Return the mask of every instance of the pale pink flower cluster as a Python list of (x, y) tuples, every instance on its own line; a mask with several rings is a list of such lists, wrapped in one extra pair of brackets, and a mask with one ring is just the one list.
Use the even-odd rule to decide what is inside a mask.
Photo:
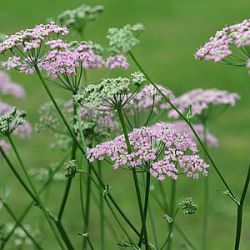
[(204, 162), (204, 160), (199, 157), (195, 143), (191, 140), (189, 135), (176, 130), (168, 124), (161, 122), (163, 123), (158, 123), (150, 127), (143, 127), (139, 129), (135, 129), (129, 134), (129, 138), (132, 149), (132, 153), (128, 153), (127, 145), (123, 135), (117, 137), (113, 140), (103, 143), (89, 150), (88, 155), (88, 159), (92, 162), (96, 159), (103, 160), (107, 157), (109, 157), (113, 163), (113, 168), (116, 169), (121, 167), (138, 168), (144, 169), (148, 166), (150, 166), (149, 170), (152, 176), (153, 176), (159, 180), (163, 180), (168, 176), (173, 179), (177, 179), (178, 175), (185, 174), (187, 177), (198, 178), (200, 174), (207, 175), (207, 168), (210, 166)]
[(22, 30), (14, 34), (15, 35), (7, 36), (6, 39), (1, 43), (0, 44), (0, 54), (5, 52), (9, 50), (14, 50), (17, 48), (23, 50), (24, 52), (29, 51), (33, 49), (39, 49), (43, 41), (53, 34), (58, 35), (62, 35), (64, 36), (68, 34), (68, 29), (65, 27), (61, 27), (57, 25), (53, 22), (48, 23), (50, 24), (40, 24), (31, 29), (28, 29)]
[[(104, 106), (100, 106), (94, 109), (90, 109), (86, 107), (82, 106), (79, 109), (79, 114), (82, 125), (82, 129), (93, 129), (95, 133), (102, 134), (104, 134), (113, 131), (117, 129), (118, 125), (116, 121), (114, 112), (108, 109)], [(72, 102), (71, 100), (65, 103), (65, 107), (67, 111), (70, 115), (73, 113)]]
[[(212, 105), (214, 106), (221, 105), (226, 105), (235, 106), (236, 102), (240, 99), (240, 96), (236, 93), (232, 93), (225, 90), (211, 89), (194, 89), (188, 92), (187, 92), (180, 96), (173, 99), (173, 103), (178, 109), (182, 114), (190, 109), (191, 109), (193, 115), (200, 115), (207, 109)], [(171, 109), (168, 114), (169, 117), (173, 118), (177, 118), (180, 116), (179, 115), (175, 110)]]
[[(128, 104), (127, 106), (137, 110), (141, 110), (150, 109), (154, 104), (154, 108), (153, 111), (155, 112), (159, 112), (159, 108), (163, 109), (168, 108), (170, 108), (168, 104), (162, 102), (163, 98), (155, 88), (153, 85), (146, 85), (139, 93), (134, 96)], [(162, 91), (164, 95), (170, 99), (174, 98), (172, 91), (160, 85), (156, 86)]]
[[(232, 49), (229, 46), (234, 45), (239, 48), (245, 47), (250, 45), (250, 19), (247, 19), (242, 22), (237, 24), (226, 27), (221, 30), (216, 32), (215, 36), (210, 38), (209, 41), (198, 50), (195, 55), (195, 58), (199, 60), (205, 59), (206, 60), (211, 60), (215, 62), (220, 62), (225, 58), (233, 53)], [(238, 56), (240, 55), (235, 55)], [(238, 58), (241, 59), (243, 58)]]
[[(14, 130), (13, 134), (19, 136), (21, 138), (27, 138), (31, 136), (32, 132), (32, 127), (30, 123), (29, 122), (25, 122), (23, 125), (19, 126)], [(0, 100), (0, 116), (4, 115), (12, 110), (13, 107), (10, 105), (4, 102), (1, 102)]]
[(118, 68), (127, 69), (128, 65), (127, 60), (124, 56), (120, 55), (114, 57), (110, 57), (105, 60), (102, 56), (95, 53), (92, 45), (85, 44), (81, 44), (77, 47), (71, 51), (69, 44), (65, 43), (61, 40), (52, 40), (46, 43), (51, 49), (41, 60), (39, 64), (40, 68), (46, 71), (54, 78), (61, 74), (73, 75), (77, 74), (77, 70), (80, 66), (86, 69), (108, 68), (111, 69)]
[(31, 67), (31, 62), (26, 58), (22, 58), (18, 56), (11, 56), (5, 61), (1, 63), (1, 66), (6, 68), (8, 70), (17, 70), (21, 72), (22, 73), (29, 74), (33, 74), (34, 72), (34, 70), (32, 66)]
[(0, 71), (0, 93), (4, 95), (12, 95), (17, 98), (21, 98), (25, 97), (25, 91), (22, 86), (11, 81), (10, 76), (5, 72), (4, 71)]
[[(206, 139), (206, 143), (208, 147), (212, 148), (213, 147), (217, 147), (218, 145), (218, 140), (214, 135), (209, 132), (206, 132), (206, 138), (203, 137), (205, 137), (204, 130), (204, 126), (201, 124), (194, 124), (193, 126), (200, 139), (203, 141)], [(196, 143), (196, 139), (192, 131), (185, 121), (177, 121), (175, 122), (173, 122), (169, 123), (170, 126), (181, 133), (183, 133), (188, 134)]]
[(123, 55), (114, 55), (116, 56), (111, 56), (107, 58), (106, 63), (106, 67), (110, 69), (117, 69), (115, 68), (127, 69), (129, 65), (127, 60), (125, 56)]

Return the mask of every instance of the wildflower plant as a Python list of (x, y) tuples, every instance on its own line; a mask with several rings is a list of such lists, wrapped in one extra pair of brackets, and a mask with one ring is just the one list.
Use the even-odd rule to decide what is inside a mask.
[[(109, 44), (107, 49), (93, 41), (71, 41), (69, 32), (78, 33), (82, 40), (86, 25), (97, 18), (104, 8), (100, 6), (92, 7), (83, 5), (76, 9), (66, 11), (57, 17), (55, 22), (37, 25), (33, 28), (19, 31), (13, 35), (1, 37), (0, 48), (1, 66), (9, 70), (17, 70), (23, 73), (37, 75), (51, 101), (42, 106), (39, 113), (40, 117), (35, 130), (43, 133), (49, 131), (54, 135), (53, 146), (63, 149), (64, 158), (56, 166), (34, 169), (28, 169), (12, 137), (15, 133), (27, 138), (31, 132), (31, 126), (25, 120), (25, 113), (3, 102), (0, 102), (0, 135), (5, 138), (0, 140), (0, 154), (32, 201), (19, 218), (14, 215), (7, 201), (0, 199), (1, 203), (15, 223), (8, 232), (1, 233), (1, 248), (5, 247), (12, 236), (19, 232), (17, 242), (19, 246), (30, 242), (38, 249), (43, 249), (43, 241), (38, 241), (32, 230), (23, 223), (24, 219), (34, 204), (41, 210), (60, 249), (75, 249), (73, 236), (65, 225), (63, 220), (71, 192), (72, 183), (79, 184), (80, 230), (74, 233), (82, 243), (82, 249), (102, 249), (106, 246), (105, 229), (111, 230), (117, 244), (122, 247), (129, 247), (135, 249), (173, 249), (174, 240), (173, 231), (178, 230), (187, 244), (194, 249), (192, 243), (178, 225), (177, 216), (179, 210), (185, 215), (196, 214), (197, 206), (190, 197), (176, 205), (176, 182), (185, 181), (186, 177), (197, 179), (202, 177), (207, 180), (208, 172), (213, 167), (226, 189), (225, 194), (236, 204), (238, 211), (235, 250), (239, 248), (243, 207), (250, 179), (249, 170), (241, 197), (238, 199), (210, 154), (208, 148), (218, 146), (218, 140), (207, 128), (207, 121), (211, 116), (211, 110), (218, 106), (225, 107), (234, 106), (239, 98), (238, 94), (216, 89), (195, 89), (178, 97), (174, 96), (172, 91), (164, 86), (157, 84), (148, 75), (132, 52), (133, 48), (139, 44), (139, 36), (144, 30), (143, 24), (127, 25), (121, 28), (109, 28), (107, 37)], [(245, 56), (238, 59), (248, 65), (248, 33), (249, 20), (240, 24), (226, 28), (220, 32), (196, 53), (196, 58), (225, 62), (232, 54), (231, 48), (236, 45)], [(108, 163), (115, 169), (125, 170), (131, 176), (139, 214), (140, 223), (136, 224), (119, 203), (119, 197), (114, 197), (111, 187), (106, 181), (103, 174)], [(57, 178), (65, 184), (58, 211), (50, 210), (48, 204), (40, 197)], [(24, 90), (11, 81), (5, 73), (0, 72), (0, 90), (5, 95), (13, 95), (18, 98), (24, 97)], [(169, 229), (163, 242), (159, 243), (154, 217), (163, 212), (169, 224)], [(100, 241), (94, 242), (91, 221), (94, 205), (99, 209), (100, 227)], [(103, 69), (108, 71), (108, 76), (96, 81), (89, 76), (88, 71)], [(12, 161), (6, 152), (11, 149), (24, 175), (20, 175)], [(59, 99), (59, 93), (50, 90), (49, 82), (66, 91), (64, 99)], [(129, 66), (127, 54), (139, 70), (129, 75), (126, 71)], [(124, 237), (122, 243), (113, 231), (113, 220), (116, 222)], [(204, 218), (202, 250), (206, 248), (206, 214)], [(167, 193), (164, 185), (167, 181), (171, 183), (169, 205), (166, 201)], [(162, 211), (149, 209), (154, 198)], [(117, 68), (125, 71), (122, 76), (110, 76)], [(166, 115), (161, 116), (162, 112), (173, 118), (181, 120), (173, 122), (168, 121)], [(39, 190), (34, 182), (39, 182), (41, 186)], [(110, 211), (108, 217), (105, 210)]]

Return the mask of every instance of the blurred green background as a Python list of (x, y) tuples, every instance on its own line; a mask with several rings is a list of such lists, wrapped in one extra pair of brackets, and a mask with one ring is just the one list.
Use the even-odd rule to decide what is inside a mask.
[[(105, 11), (96, 22), (91, 23), (86, 30), (86, 39), (106, 44), (106, 32), (109, 27), (121, 26), (128, 23), (133, 24), (141, 21), (147, 29), (141, 37), (141, 44), (134, 49), (134, 54), (154, 80), (170, 88), (177, 95), (196, 87), (211, 88), (215, 87), (237, 92), (242, 96), (236, 108), (229, 109), (209, 126), (211, 131), (218, 136), (220, 143), (220, 148), (210, 151), (222, 172), (237, 194), (241, 191), (250, 159), (250, 80), (246, 68), (235, 68), (207, 62), (199, 62), (194, 59), (193, 55), (197, 48), (219, 29), (225, 25), (237, 22), (249, 17), (250, 2), (246, 0), (202, 0), (156, 0), (152, 1), (144, 0), (131, 1), (125, 0), (88, 1), (72, 0), (0, 0), (0, 32), (8, 34), (33, 25), (46, 22), (47, 18), (56, 16), (64, 10), (74, 8), (84, 3), (92, 5), (101, 4), (105, 6)], [(212, 168), (210, 172), (211, 188), (208, 250), (233, 249), (236, 219), (235, 215), (236, 209), (232, 202), (225, 196), (217, 191), (225, 189)], [(203, 182), (183, 179), (178, 182), (178, 200), (187, 196), (192, 196), (198, 204), (200, 209), (195, 216), (178, 218), (178, 223), (199, 250), (201, 238), (201, 232), (203, 205)], [(48, 145), (51, 141), (51, 135), (45, 133), (33, 136), (29, 141), (17, 141), (27, 167), (36, 168), (47, 167), (49, 163), (59, 161), (62, 155), (59, 151), (51, 150)], [(114, 171), (109, 167), (105, 167), (105, 180), (112, 185), (112, 192), (124, 209), (133, 220), (137, 221), (138, 213), (133, 193), (130, 188), (132, 184), (128, 175), (122, 171)], [(12, 73), (13, 79), (23, 85), (27, 91), (27, 100), (17, 102), (13, 99), (4, 99), (9, 102), (16, 104), (27, 111), (29, 119), (33, 123), (37, 121), (39, 106), (48, 99), (36, 77)], [(81, 230), (79, 206), (78, 181), (75, 181), (64, 221), (66, 226), (75, 245), (80, 249), (81, 238), (76, 234)], [(17, 214), (21, 214), (28, 201), (27, 197), (8, 170), (3, 161), (0, 161), (0, 176), (1, 186), (6, 185), (11, 188), (11, 195), (9, 199), (10, 206), (14, 208)], [(250, 250), (250, 199), (248, 198), (245, 209), (241, 250)], [(59, 202), (64, 190), (64, 183), (60, 182), (51, 186), (49, 203), (52, 210), (57, 211)], [(90, 219), (92, 238), (98, 249), (99, 238), (97, 209), (93, 208), (92, 215)], [(153, 213), (158, 223), (158, 229), (159, 237), (163, 240), (166, 234), (163, 229), (166, 222), (162, 218), (162, 213), (154, 206)], [(50, 230), (46, 227), (42, 237), (45, 242), (46, 249), (57, 249), (54, 239), (47, 232)], [(27, 217), (26, 222), (36, 225), (42, 220), (39, 212), (35, 207), (32, 213)], [(118, 249), (108, 229), (106, 233), (107, 243), (107, 249)], [(176, 232), (174, 250), (183, 249), (183, 240)], [(0, 223), (11, 219), (0, 209)], [(113, 222), (114, 228), (122, 240), (123, 236)], [(169, 181), (165, 181), (164, 185), (168, 193), (169, 187)], [(135, 70), (134, 64), (129, 71)], [(12, 245), (6, 249), (14, 249)]]

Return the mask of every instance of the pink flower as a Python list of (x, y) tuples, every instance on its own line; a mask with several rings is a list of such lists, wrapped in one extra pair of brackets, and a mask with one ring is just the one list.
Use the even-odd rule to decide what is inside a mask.
[(68, 34), (68, 29), (64, 27), (61, 27), (57, 25), (53, 22), (48, 23), (50, 24), (40, 24), (31, 29), (28, 29), (22, 30), (18, 32), (13, 35), (9, 36), (1, 43), (0, 44), (0, 54), (5, 52), (9, 50), (14, 50), (17, 48), (19, 48), (25, 52), (26, 52), (33, 49), (38, 49), (41, 45), (43, 41), (53, 34), (59, 35), (63, 35), (64, 36)]
[[(242, 50), (238, 53), (233, 53), (232, 46), (235, 46), (239, 48), (246, 47), (250, 45), (250, 19), (247, 19), (242, 22), (224, 28), (221, 30), (216, 32), (215, 36), (210, 38), (208, 42), (199, 49), (195, 54), (195, 58), (198, 60), (206, 59), (204, 60), (211, 60), (215, 62), (219, 62), (230, 56), (232, 54), (234, 55), (233, 60), (237, 60), (242, 64), (239, 64), (243, 66), (242, 62), (246, 61), (249, 56), (249, 53)], [(234, 62), (231, 63), (234, 64)]]
[(134, 129), (129, 135), (129, 139), (133, 150), (129, 155), (124, 137), (125, 136), (117, 136), (114, 140), (103, 143), (89, 150), (88, 157), (91, 162), (96, 159), (101, 160), (105, 159), (105, 157), (109, 157), (113, 163), (113, 168), (115, 169), (126, 166), (130, 168), (134, 167), (141, 168), (145, 168), (149, 163), (150, 167), (149, 170), (152, 176), (156, 177), (157, 179), (162, 180), (168, 176), (173, 179), (177, 179), (179, 174), (185, 173), (184, 174), (189, 177), (198, 178), (199, 174), (207, 175), (207, 170), (208, 166), (198, 155), (196, 146), (192, 139), (185, 133), (181, 133), (166, 123), (158, 123), (151, 127), (143, 127), (139, 129)]
[[(176, 106), (181, 113), (187, 112), (191, 107), (192, 113), (194, 115), (200, 115), (212, 105), (216, 106), (221, 105), (226, 105), (235, 106), (236, 102), (240, 99), (240, 96), (236, 93), (231, 93), (227, 91), (223, 90), (213, 89), (196, 89), (189, 91), (178, 97), (177, 97), (172, 101)], [(169, 112), (168, 116), (172, 118), (178, 118), (179, 114), (174, 110), (172, 108)]]
[(106, 63), (106, 67), (110, 69), (120, 68), (123, 69), (127, 69), (129, 65), (127, 60), (125, 56), (121, 55), (117, 55), (115, 56), (111, 56), (107, 58)]
[[(155, 88), (153, 85), (146, 85), (139, 93), (134, 96), (126, 107), (129, 108), (138, 110), (142, 110), (149, 109), (154, 105), (154, 110), (152, 110), (156, 113), (160, 111), (160, 107), (162, 109), (169, 108), (168, 104), (166, 104), (162, 102), (163, 98)], [(156, 85), (164, 94), (166, 96), (171, 99), (175, 98), (174, 97), (172, 91), (160, 85)]]
[[(196, 139), (193, 133), (187, 123), (182, 121), (178, 121), (174, 122), (168, 123), (172, 128), (182, 133), (188, 134), (193, 141), (196, 142)], [(217, 147), (218, 145), (218, 139), (212, 134), (208, 132), (206, 134), (206, 142), (208, 146), (208, 147), (212, 148), (213, 147)], [(204, 141), (204, 126), (201, 124), (194, 124), (193, 126), (198, 135), (199, 135), (200, 139)]]

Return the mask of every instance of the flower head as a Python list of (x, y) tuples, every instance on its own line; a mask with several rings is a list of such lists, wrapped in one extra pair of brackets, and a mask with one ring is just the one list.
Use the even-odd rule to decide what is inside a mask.
[(11, 50), (19, 49), (23, 51), (24, 52), (30, 51), (34, 49), (39, 49), (42, 44), (43, 41), (47, 39), (50, 35), (54, 34), (59, 35), (63, 35), (63, 36), (68, 34), (68, 32), (67, 28), (58, 26), (53, 22), (48, 23), (50, 24), (40, 24), (31, 29), (28, 29), (22, 30), (18, 32), (13, 35), (7, 36), (1, 44), (0, 42), (0, 54), (4, 53)]
[[(173, 99), (173, 104), (175, 104), (179, 111), (182, 113), (186, 112), (191, 108), (193, 116), (194, 115), (201, 115), (211, 106), (225, 105), (234, 106), (239, 98), (241, 97), (236, 93), (231, 93), (227, 91), (223, 90), (213, 89), (194, 89), (180, 96)], [(168, 115), (172, 118), (178, 118), (179, 114), (174, 110), (170, 110)]]
[[(129, 102), (128, 106), (130, 106), (134, 109), (139, 110), (144, 110), (152, 108), (153, 105), (154, 107), (153, 111), (155, 112), (159, 112), (161, 108), (162, 109), (169, 107), (168, 105), (162, 102), (163, 98), (155, 88), (153, 85), (147, 85)], [(164, 94), (166, 96), (171, 99), (175, 98), (174, 97), (172, 91), (160, 85), (156, 85)]]
[[(81, 81), (82, 74), (83, 69), (93, 69), (106, 68), (113, 69), (117, 68), (128, 69), (128, 64), (127, 60), (123, 55), (119, 55), (112, 57), (104, 58), (101, 51), (99, 45), (97, 48), (96, 44), (88, 44), (84, 42), (80, 43), (76, 42), (72, 43), (66, 43), (61, 40), (50, 40), (47, 44), (50, 48), (50, 49), (39, 62), (39, 67), (49, 74), (53, 78), (59, 78), (64, 84), (69, 85), (78, 85)], [(67, 77), (72, 75), (80, 77), (73, 82), (68, 82), (71, 78)], [(62, 80), (66, 78), (67, 80)]]
[[(205, 139), (204, 136), (204, 126), (201, 124), (194, 124), (193, 126), (200, 139), (204, 141), (206, 139), (206, 142), (207, 146), (211, 148), (219, 146), (218, 145), (218, 140), (214, 135), (207, 131), (206, 133), (206, 137)], [(168, 123), (172, 128), (182, 133), (188, 134), (193, 141), (196, 142), (196, 139), (192, 131), (185, 121), (176, 121), (174, 122)]]
[(130, 94), (129, 91), (130, 87), (134, 85), (134, 78), (132, 75), (132, 79), (119, 77), (117, 78), (111, 78), (105, 79), (98, 84), (91, 84), (84, 88), (77, 94), (74, 97), (75, 102), (79, 102), (83, 106), (90, 109), (94, 109), (98, 107), (104, 107), (102, 106), (109, 107), (114, 106), (118, 103), (123, 106), (129, 98)]
[[(42, 56), (42, 49), (41, 49), (45, 42), (49, 41), (52, 35), (60, 36), (64, 36), (68, 34), (68, 29), (64, 27), (60, 27), (53, 22), (48, 23), (50, 24), (40, 24), (31, 29), (22, 30), (18, 32), (13, 35), (7, 36), (5, 40), (0, 43), (0, 54), (3, 54), (8, 57), (7, 61), (2, 63), (2, 67), (3, 66), (9, 69), (16, 69), (26, 73), (33, 73), (33, 68), (39, 61)], [(8, 55), (11, 54), (11, 56)]]
[(109, 46), (111, 51), (116, 54), (124, 54), (130, 50), (139, 43), (138, 37), (143, 30), (144, 32), (144, 26), (141, 24), (138, 24), (134, 25), (127, 25), (121, 28), (109, 28), (107, 37), (109, 41)]
[[(207, 171), (208, 165), (201, 159), (197, 153), (197, 149), (195, 144), (188, 135), (178, 132), (172, 128), (166, 123), (158, 123), (151, 127), (143, 127), (139, 129), (135, 129), (129, 134), (129, 138), (132, 149), (132, 153), (128, 153), (127, 146), (124, 136), (117, 136), (114, 140), (103, 143), (89, 150), (88, 157), (91, 162), (95, 160), (95, 159), (102, 160), (106, 157), (110, 158), (113, 163), (113, 168), (115, 169), (126, 166), (129, 168), (145, 168), (155, 177), (160, 180), (164, 179), (168, 176), (176, 180), (180, 174), (184, 174), (189, 177), (195, 178), (199, 178), (199, 173), (207, 175)], [(146, 168), (149, 164), (150, 168)]]
[(215, 62), (219, 62), (223, 61), (231, 65), (246, 66), (247, 61), (250, 56), (248, 48), (250, 44), (250, 19), (246, 19), (240, 23), (235, 24), (224, 28), (216, 32), (215, 36), (211, 37), (208, 42), (203, 45), (195, 54), (195, 59), (200, 60), (204, 59), (207, 60), (211, 60)]
[(186, 199), (182, 201), (178, 204), (178, 208), (181, 209), (183, 214), (186, 215), (191, 215), (195, 214), (198, 208), (198, 206), (196, 205), (191, 197), (187, 197)]
[(31, 125), (25, 120), (26, 114), (24, 111), (17, 110), (16, 108), (2, 102), (0, 102), (0, 132), (3, 136), (7, 136), (12, 133), (15, 135), (17, 135), (21, 138), (23, 138), (30, 137), (32, 130)]
[(91, 6), (86, 5), (82, 5), (75, 9), (65, 11), (59, 15), (58, 14), (57, 20), (60, 24), (65, 26), (81, 34), (82, 34), (85, 27), (88, 22), (93, 21), (103, 12), (104, 8), (103, 6), (99, 5), (93, 7)]

